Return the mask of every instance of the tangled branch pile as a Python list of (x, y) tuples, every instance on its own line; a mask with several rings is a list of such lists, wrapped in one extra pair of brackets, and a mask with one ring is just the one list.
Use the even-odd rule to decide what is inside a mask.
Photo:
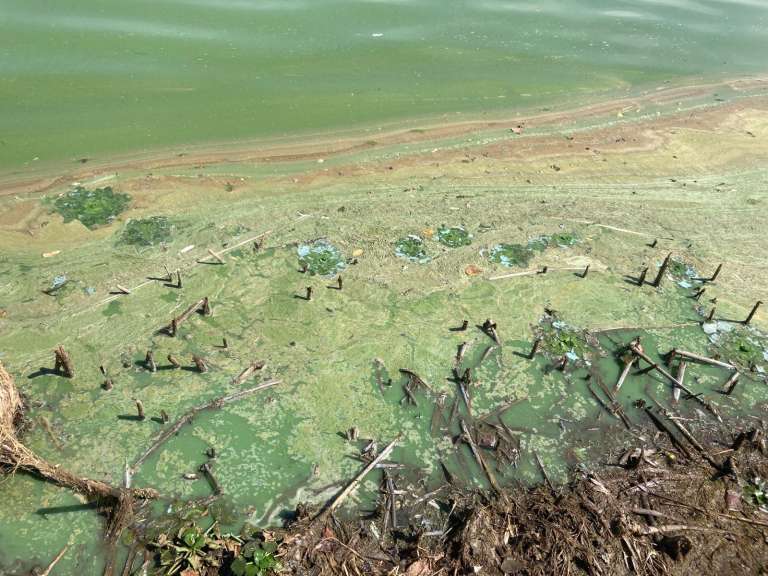
[(386, 530), (390, 510), (384, 501), (373, 515), (344, 522), (331, 518), (324, 524), (313, 523), (311, 514), (300, 508), (297, 521), (286, 530), (281, 547), (281, 556), (288, 573), (321, 576), (335, 574), (428, 576), (464, 574), (539, 576), (551, 575), (648, 576), (703, 574), (762, 574), (768, 563), (768, 511), (751, 497), (754, 478), (766, 478), (768, 466), (760, 433), (741, 433), (729, 449), (713, 442), (708, 445), (729, 454), (725, 472), (716, 471), (706, 459), (671, 457), (678, 450), (663, 438), (655, 438), (658, 448), (633, 448), (614, 466), (603, 468), (598, 474), (582, 472), (569, 484), (554, 488), (544, 484), (533, 487), (518, 486), (504, 489), (501, 494), (473, 492), (458, 487), (440, 491), (438, 495), (403, 500), (397, 510), (398, 529)]

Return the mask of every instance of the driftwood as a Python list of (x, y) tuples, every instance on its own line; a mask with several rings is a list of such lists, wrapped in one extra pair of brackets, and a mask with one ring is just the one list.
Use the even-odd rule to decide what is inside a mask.
[(655, 288), (660, 286), (668, 268), (671, 257), (671, 253), (667, 255), (660, 268), (655, 279), (652, 284)]
[(210, 315), (210, 306), (208, 302), (208, 297), (201, 299), (191, 305), (178, 316), (172, 319), (169, 325), (163, 329), (167, 333), (172, 336), (175, 336), (179, 326), (195, 312), (200, 311), (205, 315)]
[(41, 458), (20, 442), (16, 434), (16, 425), (20, 422), (22, 414), (22, 403), (13, 380), (0, 363), (0, 464), (7, 466), (12, 471), (21, 470), (63, 487), (68, 488), (89, 498), (120, 499), (127, 496), (144, 499), (158, 497), (157, 491), (150, 489), (134, 489), (128, 490), (116, 487), (102, 481), (81, 477), (64, 470), (61, 466), (49, 462)]
[(673, 353), (677, 356), (679, 356), (703, 363), (721, 367), (730, 370), (736, 370), (736, 367), (734, 365), (714, 359), (703, 356), (693, 353), (676, 349)]
[(740, 373), (737, 371), (733, 373), (725, 384), (722, 392), (726, 395), (731, 395), (740, 377)]
[(395, 439), (390, 442), (366, 467), (361, 470), (355, 478), (349, 483), (345, 489), (341, 492), (323, 509), (315, 516), (315, 520), (324, 519), (331, 515), (358, 486), (369, 473), (377, 467), (379, 463), (386, 459), (392, 451), (402, 435), (398, 435)]
[(631, 351), (644, 360), (654, 369), (670, 380), (672, 384), (679, 387), (691, 397), (697, 401), (709, 411), (718, 421), (722, 422), (722, 418), (712, 404), (702, 399), (699, 395), (695, 394), (676, 378), (656, 363), (641, 350), (636, 343), (630, 345)]
[(241, 385), (253, 375), (256, 371), (261, 370), (265, 367), (265, 362), (251, 362), (251, 364), (247, 367), (236, 377), (232, 381), (233, 385)]
[(203, 373), (208, 372), (208, 367), (205, 359), (197, 355), (193, 355), (192, 360), (198, 372)]
[(631, 358), (625, 361), (625, 365), (619, 378), (615, 386), (614, 387), (613, 392), (616, 393), (620, 390), (634, 362), (634, 358)]
[(271, 380), (257, 386), (217, 398), (205, 404), (192, 408), (182, 416), (170, 427), (159, 435), (145, 451), (142, 455), (138, 457), (130, 467), (133, 476), (143, 463), (168, 440), (179, 432), (184, 425), (192, 421), (195, 416), (201, 412), (208, 410), (220, 409), (223, 405), (233, 402), (262, 390), (273, 386), (280, 383), (280, 380)]
[(501, 489), (497, 482), (495, 477), (492, 471), (483, 458), (474, 440), (468, 427), (462, 418), (460, 421), (464, 441), (468, 444), (473, 455), (478, 464), (485, 474), (491, 486), (496, 493), (501, 493)]
[[(678, 366), (677, 379), (681, 384), (685, 382), (684, 381), (687, 364), (685, 361), (681, 361)], [(679, 402), (681, 388), (677, 386), (673, 386), (673, 399), (675, 403)]]

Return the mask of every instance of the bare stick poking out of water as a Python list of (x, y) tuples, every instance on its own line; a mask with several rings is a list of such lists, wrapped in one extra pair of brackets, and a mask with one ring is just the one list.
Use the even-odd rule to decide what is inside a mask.
[(324, 518), (333, 513), (358, 486), (371, 471), (377, 468), (378, 464), (388, 457), (400, 439), (401, 435), (399, 435), (391, 442), (362, 470), (358, 474), (347, 486), (344, 490), (337, 495), (314, 519)]

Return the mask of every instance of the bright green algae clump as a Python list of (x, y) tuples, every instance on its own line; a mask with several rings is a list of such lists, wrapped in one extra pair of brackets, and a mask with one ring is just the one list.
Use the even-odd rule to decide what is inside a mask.
[(498, 244), (489, 251), (488, 257), (490, 261), (508, 267), (517, 266), (524, 267), (528, 265), (533, 255), (532, 251), (528, 248), (520, 244)]
[(579, 236), (573, 232), (562, 232), (551, 235), (541, 235), (530, 239), (526, 245), (501, 243), (494, 246), (488, 253), (488, 259), (492, 262), (508, 267), (518, 266), (523, 267), (527, 266), (536, 253), (542, 253), (548, 248), (556, 246), (563, 248), (571, 247), (579, 242)]
[(410, 235), (398, 240), (395, 245), (395, 254), (400, 257), (414, 262), (425, 263), (429, 261), (430, 257), (428, 256), (424, 242), (421, 237), (414, 235)]
[(596, 340), (585, 331), (572, 326), (563, 321), (547, 317), (539, 326), (537, 332), (537, 337), (541, 338), (542, 348), (545, 352), (555, 357), (566, 357), (573, 362), (588, 362), (594, 353), (600, 353), (600, 348)]
[(768, 338), (755, 329), (722, 322), (719, 322), (715, 325), (705, 325), (716, 327), (718, 331), (709, 335), (710, 340), (714, 345), (715, 353), (740, 368), (747, 370), (755, 369), (765, 371), (768, 367)]
[(305, 268), (311, 275), (331, 276), (341, 272), (346, 266), (342, 253), (338, 248), (324, 240), (319, 240), (311, 244), (306, 244), (299, 246), (298, 251), (300, 265)]
[(149, 218), (137, 219), (132, 219), (128, 221), (120, 239), (121, 242), (129, 245), (140, 246), (152, 246), (167, 242), (172, 238), (173, 223), (166, 216), (154, 216)]
[(92, 190), (79, 186), (74, 189), (56, 198), (53, 202), (53, 209), (62, 216), (65, 222), (77, 220), (90, 229), (94, 229), (99, 226), (109, 224), (130, 205), (131, 198), (128, 194), (116, 192), (110, 187), (99, 188)]
[(438, 241), (442, 244), (451, 248), (455, 248), (470, 245), (472, 241), (472, 235), (464, 228), (460, 226), (449, 227), (441, 226), (437, 232)]

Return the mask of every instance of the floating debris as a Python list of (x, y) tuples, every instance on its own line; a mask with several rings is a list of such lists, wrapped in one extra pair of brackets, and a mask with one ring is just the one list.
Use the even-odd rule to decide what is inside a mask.
[(440, 243), (451, 248), (456, 248), (469, 245), (472, 243), (473, 236), (464, 228), (461, 226), (448, 227), (442, 226), (437, 230), (437, 238)]
[(79, 221), (89, 229), (94, 229), (101, 225), (110, 224), (121, 212), (125, 211), (130, 203), (131, 198), (128, 194), (115, 192), (111, 187), (98, 188), (93, 190), (89, 190), (81, 186), (77, 186), (72, 190), (57, 197), (53, 202), (53, 209), (63, 217), (65, 223), (75, 220)]
[(121, 235), (120, 242), (128, 245), (148, 247), (166, 243), (172, 238), (173, 225), (170, 219), (165, 216), (153, 216), (148, 218), (138, 219), (132, 219), (128, 220)]
[(340, 250), (335, 246), (324, 240), (318, 240), (313, 243), (300, 245), (297, 250), (299, 258), (299, 265), (312, 275), (327, 276), (332, 276), (344, 270), (346, 266), (345, 260)]
[(395, 254), (410, 261), (423, 264), (429, 262), (431, 258), (428, 255), (422, 238), (416, 235), (409, 235), (398, 240), (395, 245)]
[(528, 248), (520, 244), (496, 244), (488, 253), (488, 259), (492, 262), (508, 267), (518, 266), (519, 267), (526, 267), (529, 263), (533, 255), (532, 251)]
[[(585, 330), (581, 330), (562, 321), (549, 317), (545, 317), (536, 329), (536, 339), (534, 343), (534, 347), (529, 355), (532, 359), (540, 350), (552, 357), (563, 361), (563, 365), (569, 362), (577, 364), (591, 365), (590, 359), (596, 352), (600, 353), (601, 349), (597, 340)], [(536, 345), (536, 341), (541, 343)]]

